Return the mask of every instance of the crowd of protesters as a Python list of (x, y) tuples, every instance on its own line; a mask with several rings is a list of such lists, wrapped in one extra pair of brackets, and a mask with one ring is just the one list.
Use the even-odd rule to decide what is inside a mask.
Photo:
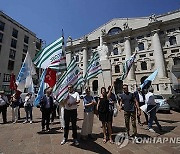
[[(162, 131), (162, 128), (157, 119), (156, 114), (156, 103), (154, 98), (153, 89), (151, 86), (146, 93), (139, 88), (133, 93), (128, 91), (128, 85), (124, 84), (123, 87), (123, 93), (117, 95), (113, 93), (114, 83), (106, 89), (105, 87), (102, 87), (100, 95), (97, 100), (92, 96), (91, 92), (90, 87), (85, 87), (85, 95), (83, 98), (84, 114), (84, 118), (81, 131), (81, 139), (83, 140), (92, 139), (93, 137), (92, 133), (93, 127), (94, 114), (97, 115), (101, 124), (103, 136), (103, 143), (106, 143), (108, 140), (112, 145), (114, 142), (112, 136), (113, 131), (112, 126), (113, 121), (113, 117), (116, 117), (118, 111), (124, 110), (124, 119), (125, 123), (126, 133), (128, 137), (132, 136), (136, 139), (138, 133), (136, 125), (136, 118), (139, 126), (147, 125), (147, 129), (151, 132), (155, 132), (152, 127), (153, 121), (156, 123), (160, 131)], [(70, 121), (72, 125), (72, 134), (73, 140), (75, 145), (79, 145), (77, 133), (77, 119), (78, 111), (77, 109), (80, 102), (80, 97), (78, 91), (77, 93), (71, 84), (68, 87), (68, 92), (65, 96), (63, 101), (59, 103), (52, 95), (52, 88), (48, 88), (45, 90), (45, 94), (41, 99), (39, 104), (42, 115), (42, 119), (41, 124), (42, 128), (42, 132), (50, 132), (50, 121), (52, 124), (56, 116), (56, 111), (57, 109), (60, 121), (60, 129), (64, 131), (63, 140), (62, 138), (61, 146), (67, 142), (70, 125)], [(2, 115), (3, 124), (7, 124), (7, 109), (9, 105), (12, 111), (12, 123), (17, 123), (20, 117), (20, 107), (22, 103), (26, 114), (25, 122), (24, 120), (23, 124), (30, 122), (31, 125), (33, 122), (33, 102), (32, 93), (27, 93), (24, 100), (17, 94), (13, 94), (9, 100), (5, 95), (4, 91), (0, 91), (0, 112)], [(141, 111), (140, 107), (147, 104), (147, 112)], [(130, 135), (130, 118), (132, 125), (133, 131), (133, 135)], [(141, 113), (144, 113), (145, 118), (145, 122), (142, 123), (141, 118)]]

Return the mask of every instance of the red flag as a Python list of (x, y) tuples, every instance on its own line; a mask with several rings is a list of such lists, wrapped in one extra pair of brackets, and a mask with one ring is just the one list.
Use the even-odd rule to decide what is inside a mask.
[(48, 67), (46, 74), (44, 82), (47, 83), (48, 83), (49, 86), (52, 87), (55, 85), (56, 81), (56, 71), (49, 68)]
[(17, 89), (17, 86), (15, 82), (15, 77), (14, 73), (12, 73), (10, 79), (10, 89), (15, 90)]

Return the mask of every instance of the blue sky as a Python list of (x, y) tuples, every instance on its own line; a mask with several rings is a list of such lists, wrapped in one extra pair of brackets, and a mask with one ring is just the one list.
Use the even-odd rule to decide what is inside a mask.
[(36, 33), (38, 38), (45, 40), (48, 44), (61, 36), (61, 31), (63, 28), (65, 39), (70, 35), (73, 39), (78, 38), (92, 31), (110, 20), (114, 18), (126, 18), (148, 16), (154, 13), (158, 15), (171, 11), (176, 10), (180, 8), (180, 0), (0, 0), (0, 9), (9, 16), (23, 25), (35, 33)]

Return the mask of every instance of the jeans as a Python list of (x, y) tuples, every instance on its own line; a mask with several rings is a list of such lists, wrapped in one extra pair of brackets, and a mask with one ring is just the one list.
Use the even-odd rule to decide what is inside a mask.
[(32, 106), (25, 106), (24, 109), (25, 107), (26, 117), (26, 121), (28, 121), (28, 118), (30, 114), (30, 119), (32, 122)]
[(64, 134), (64, 138), (67, 139), (68, 139), (69, 127), (70, 120), (71, 120), (72, 126), (72, 127), (73, 135), (72, 133), (73, 139), (77, 139), (77, 125), (76, 127), (77, 119), (77, 109), (70, 110), (64, 109), (64, 117), (65, 123)]
[(161, 129), (161, 126), (158, 121), (156, 115), (156, 105), (148, 105), (147, 108), (147, 112), (150, 111), (149, 114), (150, 116), (148, 122), (148, 127), (149, 129), (152, 128), (153, 121), (155, 121), (155, 122), (159, 129)]

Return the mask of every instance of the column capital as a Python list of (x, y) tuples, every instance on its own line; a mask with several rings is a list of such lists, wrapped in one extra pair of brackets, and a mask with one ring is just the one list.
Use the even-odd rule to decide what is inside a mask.
[(131, 41), (130, 40), (131, 37), (129, 36), (125, 36), (124, 38), (125, 42), (127, 40)]
[(161, 30), (159, 29), (153, 29), (151, 32), (152, 36), (153, 35), (156, 33), (159, 34), (157, 33)]

